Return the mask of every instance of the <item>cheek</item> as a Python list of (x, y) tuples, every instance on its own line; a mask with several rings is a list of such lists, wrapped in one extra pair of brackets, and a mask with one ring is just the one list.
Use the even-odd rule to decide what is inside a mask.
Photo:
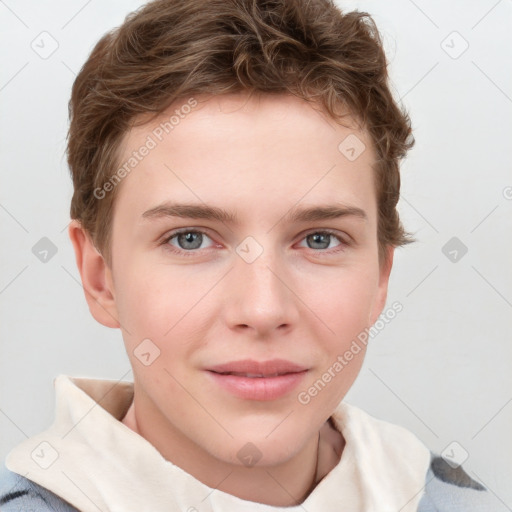
[(178, 314), (187, 291), (181, 286), (172, 286), (165, 279), (165, 272), (157, 267), (148, 268), (125, 261), (118, 269), (118, 273), (121, 277), (116, 284), (116, 304), (120, 322), (124, 330), (124, 336), (130, 345), (140, 343), (141, 339), (148, 338), (158, 340), (173, 326), (173, 320)]
[(303, 409), (303, 413), (310, 416), (312, 421), (318, 416), (327, 418), (349, 390), (360, 372), (366, 352), (367, 330), (370, 326), (370, 319), (376, 294), (377, 274), (369, 272), (353, 273), (339, 272), (336, 277), (328, 281), (322, 292), (318, 291), (309, 295), (311, 310), (318, 313), (319, 321), (314, 321), (319, 330), (316, 334), (316, 352), (318, 362), (313, 373), (301, 389), (297, 398)]
[(321, 293), (317, 288), (314, 294), (310, 293), (309, 297), (311, 310), (315, 312), (321, 321), (315, 322), (321, 331), (317, 332), (317, 352), (320, 362), (313, 377), (311, 384), (317, 382), (321, 390), (324, 383), (329, 390), (320, 400), (328, 408), (334, 406), (342, 399), (356, 378), (363, 363), (366, 350), (366, 334), (371, 324), (371, 315), (377, 291), (378, 272), (363, 271), (359, 272), (344, 272), (340, 270), (325, 285)]
[(326, 328), (326, 333), (330, 333), (339, 342), (350, 338), (369, 326), (371, 314), (378, 289), (378, 272), (368, 267), (362, 267), (356, 271), (340, 268), (333, 272), (326, 278), (316, 278), (309, 281), (303, 279), (299, 293), (304, 297), (304, 301), (312, 312), (316, 314)]
[(180, 361), (188, 358), (203, 342), (202, 332), (207, 328), (212, 318), (213, 307), (215, 303), (215, 295), (206, 293), (215, 284), (216, 276), (198, 276), (183, 268), (174, 269), (164, 265), (145, 265), (141, 262), (137, 266), (135, 261), (123, 263), (123, 268), (119, 267), (118, 271), (122, 278), (116, 287), (117, 296), (116, 301), (119, 319), (124, 330), (123, 337), (127, 352), (134, 366), (142, 368), (135, 356), (145, 347), (159, 355), (151, 365), (152, 371), (158, 373), (157, 369), (181, 373)]

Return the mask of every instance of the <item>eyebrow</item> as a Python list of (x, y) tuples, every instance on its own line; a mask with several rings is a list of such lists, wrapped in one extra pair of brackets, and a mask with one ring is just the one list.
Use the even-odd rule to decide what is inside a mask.
[[(146, 211), (142, 214), (142, 218), (147, 219), (173, 217), (214, 220), (234, 224), (239, 224), (239, 220), (236, 214), (225, 210), (221, 208), (204, 204), (165, 202)], [(366, 212), (361, 208), (340, 204), (335, 204), (331, 205), (322, 205), (310, 207), (294, 208), (281, 218), (287, 222), (309, 222), (333, 219), (344, 217), (354, 217), (364, 220), (368, 219)]]
[[(239, 220), (236, 214), (222, 209), (215, 206), (209, 206), (205, 204), (183, 203), (165, 202), (146, 211), (141, 216), (146, 219), (168, 217), (179, 217), (189, 219), (205, 219), (234, 224), (238, 224)], [(280, 219), (286, 222), (310, 222), (333, 219), (344, 217), (353, 217), (368, 220), (368, 217), (365, 211), (358, 207), (338, 204), (326, 205), (297, 208), (292, 209)]]

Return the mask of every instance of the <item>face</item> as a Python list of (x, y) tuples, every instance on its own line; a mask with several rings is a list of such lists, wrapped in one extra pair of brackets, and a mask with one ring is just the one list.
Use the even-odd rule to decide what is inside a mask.
[(112, 294), (111, 314), (118, 319), (134, 374), (136, 405), (149, 428), (179, 436), (220, 460), (240, 464), (239, 450), (250, 441), (269, 465), (292, 457), (319, 430), (352, 385), (363, 363), (364, 347), (340, 369), (336, 364), (360, 333), (373, 324), (384, 307), (390, 267), (379, 266), (377, 238), (377, 207), (372, 165), (375, 158), (369, 137), (355, 129), (341, 126), (304, 101), (286, 95), (254, 97), (231, 95), (203, 100), (193, 108), (180, 110), (179, 120), (167, 134), (160, 126), (179, 106), (175, 106), (158, 121), (132, 129), (123, 140), (121, 161), (126, 163), (136, 150), (141, 158), (118, 186), (112, 226), (112, 268), (107, 277)]

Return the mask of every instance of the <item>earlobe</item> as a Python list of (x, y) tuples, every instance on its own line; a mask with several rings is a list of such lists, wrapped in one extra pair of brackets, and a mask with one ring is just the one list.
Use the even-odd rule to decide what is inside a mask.
[(373, 325), (377, 320), (384, 308), (386, 303), (389, 280), (390, 275), (393, 263), (394, 253), (394, 246), (390, 246), (386, 248), (386, 259), (380, 266), (378, 288), (376, 298), (370, 320), (370, 325)]
[(120, 328), (115, 300), (110, 270), (103, 257), (97, 250), (92, 241), (89, 234), (82, 227), (79, 221), (72, 220), (67, 231), (74, 248), (76, 262), (81, 278), (82, 284), (87, 302), (91, 313), (96, 320), (103, 325), (113, 328)]

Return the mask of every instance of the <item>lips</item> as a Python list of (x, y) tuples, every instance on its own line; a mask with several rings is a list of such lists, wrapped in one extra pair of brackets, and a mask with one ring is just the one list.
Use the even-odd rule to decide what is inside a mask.
[(279, 359), (260, 362), (249, 360), (241, 360), (214, 366), (207, 369), (210, 380), (221, 389), (241, 399), (265, 401), (274, 400), (288, 396), (300, 383), (308, 372), (308, 368), (290, 361)]

